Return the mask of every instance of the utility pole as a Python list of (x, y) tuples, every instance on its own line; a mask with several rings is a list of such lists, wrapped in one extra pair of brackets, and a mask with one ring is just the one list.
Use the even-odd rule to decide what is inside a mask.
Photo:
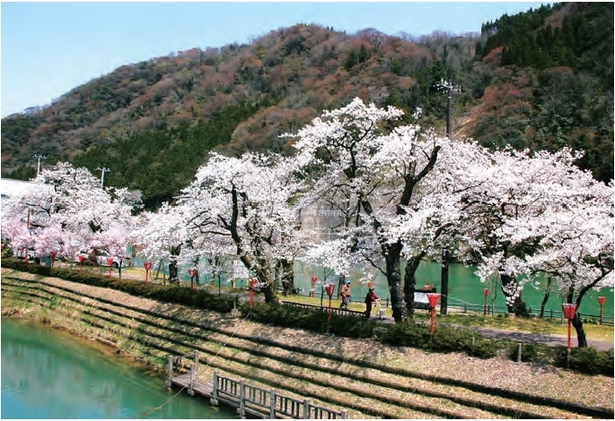
[[(448, 296), (448, 266), (449, 268), (448, 250), (446, 246), (442, 248), (441, 267), (441, 292), (440, 311), (443, 315), (447, 314)], [(461, 92), (461, 86), (452, 84), (452, 81), (445, 81), (441, 79), (440, 83), (435, 86), (439, 89), (447, 89), (447, 108), (446, 131), (446, 136), (451, 140), (452, 126), (452, 91)]]
[(448, 268), (449, 264), (448, 259), (448, 252), (447, 247), (442, 247), (441, 276), (441, 291), (440, 310), (441, 314), (445, 315), (447, 314), (448, 294)]
[(462, 91), (460, 85), (454, 85), (451, 80), (445, 82), (442, 78), (440, 82), (435, 86), (439, 89), (446, 89), (447, 93), (447, 110), (446, 131), (446, 135), (450, 140), (452, 129), (452, 91), (458, 92)]
[(34, 153), (33, 158), (37, 159), (37, 172), (36, 176), (38, 177), (40, 172), (40, 165), (41, 159), (45, 159), (47, 157), (39, 154), (35, 154)]
[(105, 186), (104, 185), (104, 178), (105, 172), (111, 172), (111, 170), (105, 167), (101, 168), (100, 167), (96, 169), (99, 170), (102, 172), (101, 179), (101, 187)]

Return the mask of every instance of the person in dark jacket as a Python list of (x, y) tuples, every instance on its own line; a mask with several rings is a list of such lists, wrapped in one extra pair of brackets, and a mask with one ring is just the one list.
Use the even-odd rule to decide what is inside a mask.
[(379, 299), (379, 298), (375, 293), (373, 288), (369, 288), (369, 290), (365, 298), (366, 309), (365, 314), (367, 319), (369, 319), (371, 314), (372, 307), (375, 301)]

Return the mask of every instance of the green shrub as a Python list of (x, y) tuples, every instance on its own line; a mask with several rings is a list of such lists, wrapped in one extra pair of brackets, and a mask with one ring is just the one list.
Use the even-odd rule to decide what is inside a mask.
[(330, 332), (338, 336), (357, 338), (370, 338), (374, 336), (374, 328), (378, 325), (376, 321), (369, 319), (361, 318), (351, 315), (344, 315), (332, 314)]
[(470, 354), (478, 358), (486, 359), (495, 357), (498, 353), (499, 347), (497, 341), (492, 340), (481, 337), (480, 339), (476, 339)]
[(405, 323), (400, 323), (389, 326), (387, 330), (382, 336), (381, 342), (397, 346), (407, 346), (419, 348), (425, 348), (430, 340), (430, 335), (429, 328), (410, 322)]
[[(614, 375), (613, 366), (613, 349), (606, 351), (600, 351), (594, 347), (586, 347), (582, 348), (572, 348), (570, 355), (569, 368), (581, 372), (588, 374), (603, 374), (611, 377)], [(566, 367), (567, 351), (566, 347), (562, 346), (557, 348), (554, 359), (554, 365), (561, 367)]]
[(439, 326), (430, 337), (429, 346), (431, 350), (439, 352), (455, 352), (468, 350), (472, 349), (471, 344), (473, 335), (474, 336), (473, 332), (466, 329), (453, 328), (444, 326)]

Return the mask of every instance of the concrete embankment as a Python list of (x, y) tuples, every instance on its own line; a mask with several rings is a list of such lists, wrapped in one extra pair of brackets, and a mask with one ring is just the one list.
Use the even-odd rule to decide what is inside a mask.
[[(587, 377), (557, 370), (514, 363), (503, 358), (480, 361), (461, 354), (430, 354), (420, 350), (387, 347), (374, 340), (355, 340), (263, 325), (239, 318), (154, 301), (105, 288), (100, 288), (8, 270), (2, 268), (2, 311), (35, 317), (51, 324), (114, 346), (119, 354), (125, 354), (163, 368), (169, 355), (192, 355), (196, 349), (200, 356), (199, 376), (210, 379), (214, 369), (255, 384), (339, 409), (348, 409), (350, 418), (392, 417), (397, 418), (559, 418), (612, 417), (613, 379), (596, 376), (591, 383)], [(610, 398), (595, 396), (590, 408), (586, 408), (578, 393), (570, 393), (571, 399), (561, 401), (563, 380), (587, 390), (610, 389)], [(514, 382), (498, 384), (500, 377), (515, 378)], [(562, 383), (550, 394), (551, 385), (563, 377)]]

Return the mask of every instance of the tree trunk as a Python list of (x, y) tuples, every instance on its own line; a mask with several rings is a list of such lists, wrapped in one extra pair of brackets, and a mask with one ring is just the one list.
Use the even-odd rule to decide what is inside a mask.
[(583, 348), (588, 346), (587, 341), (586, 335), (583, 327), (583, 323), (577, 312), (572, 320), (572, 326), (574, 327), (577, 334), (578, 346), (578, 348)]
[(171, 283), (179, 282), (177, 265), (177, 261), (171, 257), (169, 265), (169, 283), (173, 284)]
[(415, 275), (418, 267), (422, 258), (424, 257), (425, 253), (421, 253), (420, 255), (409, 259), (407, 262), (404, 277), (404, 296), (407, 313), (409, 319), (413, 321), (414, 309), (414, 297), (416, 282)]
[[(391, 304), (395, 323), (399, 323), (403, 320), (404, 306), (404, 301), (401, 288), (400, 255), (401, 247), (396, 244), (389, 249), (389, 252), (386, 256), (386, 268), (387, 280), (390, 292)], [(396, 251), (398, 247), (400, 251)]]
[(547, 284), (542, 302), (541, 303), (539, 318), (543, 318), (544, 317), (544, 313), (545, 307), (550, 295), (550, 288), (552, 280), (552, 278), (551, 277), (547, 277)]
[(294, 283), (294, 272), (293, 261), (289, 261), (285, 259), (281, 259), (278, 264), (278, 271), (280, 269), (284, 295), (296, 294), (297, 292)]
[(521, 295), (518, 289), (516, 278), (508, 275), (501, 274), (500, 277), (501, 277), (502, 291), (505, 296), (506, 300), (507, 308), (509, 313), (513, 313), (518, 316), (527, 316), (528, 312), (526, 305), (521, 298)]

